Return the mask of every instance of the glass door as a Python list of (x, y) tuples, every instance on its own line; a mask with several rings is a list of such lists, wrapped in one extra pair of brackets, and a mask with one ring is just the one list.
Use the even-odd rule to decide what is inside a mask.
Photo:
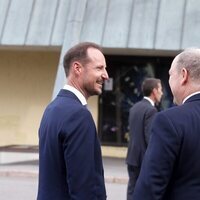
[(165, 95), (162, 102), (160, 110), (165, 107), (169, 107), (172, 103), (171, 94), (168, 84), (168, 71), (171, 64), (172, 58), (139, 57), (117, 56), (106, 56), (107, 68), (110, 79), (104, 84), (104, 89), (102, 94), (99, 98), (99, 133), (102, 144), (106, 145), (119, 146), (126, 146), (128, 141), (128, 133), (129, 129), (128, 124), (129, 109), (138, 101), (142, 99), (141, 84), (145, 77), (152, 77), (161, 78), (163, 86)]

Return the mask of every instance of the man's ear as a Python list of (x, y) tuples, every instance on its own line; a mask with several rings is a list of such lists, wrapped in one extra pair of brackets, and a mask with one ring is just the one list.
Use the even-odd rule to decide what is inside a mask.
[(82, 67), (81, 63), (77, 62), (73, 62), (72, 66), (73, 70), (76, 75), (80, 74), (81, 70), (82, 72)]
[(157, 90), (155, 89), (157, 88), (153, 88), (152, 93), (153, 94), (155, 94)]
[(154, 99), (156, 98), (157, 93), (157, 89), (155, 88), (153, 88), (153, 89), (150, 96)]
[(188, 70), (185, 69), (187, 68), (182, 68), (181, 71), (181, 78), (182, 78), (181, 83), (183, 86), (186, 82), (187, 84), (189, 74)]

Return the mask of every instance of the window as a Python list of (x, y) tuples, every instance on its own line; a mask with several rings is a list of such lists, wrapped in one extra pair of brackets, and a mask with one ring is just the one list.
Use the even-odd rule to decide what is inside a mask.
[(102, 144), (106, 145), (119, 146), (127, 146), (128, 133), (129, 129), (128, 124), (129, 109), (138, 101), (142, 99), (141, 88), (141, 83), (145, 77), (153, 77), (160, 78), (162, 81), (163, 91), (164, 93), (162, 101), (159, 107), (160, 110), (170, 107), (172, 104), (172, 97), (170, 89), (168, 83), (168, 71), (170, 67), (173, 57), (150, 57), (116, 56), (106, 56), (107, 68), (110, 80), (105, 83), (103, 92), (99, 99), (99, 133)]

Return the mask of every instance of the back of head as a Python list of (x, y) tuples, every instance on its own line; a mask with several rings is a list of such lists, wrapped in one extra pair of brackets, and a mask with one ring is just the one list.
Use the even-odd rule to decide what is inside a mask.
[(66, 78), (69, 74), (70, 68), (72, 62), (77, 61), (83, 64), (88, 63), (89, 61), (89, 59), (87, 53), (88, 48), (93, 48), (97, 49), (102, 52), (102, 50), (100, 46), (94, 43), (90, 42), (82, 42), (84, 43), (80, 43), (74, 46), (67, 51), (64, 57), (63, 64), (64, 62), (64, 68), (66, 76)]
[(192, 49), (187, 49), (185, 50), (177, 56), (177, 66), (178, 70), (182, 70), (180, 69), (184, 68), (189, 72), (189, 76), (191, 80), (195, 82), (199, 82), (200, 80), (200, 49), (194, 48), (190, 48)]
[(161, 83), (160, 79), (152, 78), (147, 78), (143, 81), (142, 86), (143, 87), (141, 87), (143, 95), (149, 97), (151, 94), (154, 88), (158, 88), (158, 84)]

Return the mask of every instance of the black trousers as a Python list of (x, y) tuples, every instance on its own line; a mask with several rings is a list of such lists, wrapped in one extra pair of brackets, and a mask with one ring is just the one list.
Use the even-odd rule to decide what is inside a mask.
[(131, 165), (127, 165), (127, 168), (129, 177), (127, 189), (127, 200), (133, 200), (133, 194), (136, 182), (140, 172), (140, 168), (138, 167), (133, 166)]

